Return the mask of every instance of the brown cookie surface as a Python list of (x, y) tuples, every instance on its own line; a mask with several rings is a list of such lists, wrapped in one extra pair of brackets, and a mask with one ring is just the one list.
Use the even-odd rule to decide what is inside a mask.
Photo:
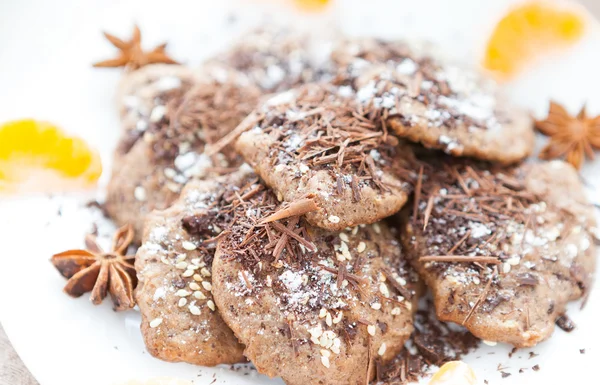
[(378, 108), (367, 109), (357, 102), (357, 96), (350, 86), (339, 87), (326, 83), (307, 85), (279, 94), (268, 100), (254, 113), (255, 119), (249, 129), (241, 135), (236, 144), (236, 149), (274, 191), (279, 199), (291, 202), (310, 196), (320, 209), (305, 216), (310, 224), (330, 230), (340, 230), (346, 227), (376, 222), (395, 213), (404, 205), (412, 188), (411, 182), (415, 175), (412, 150), (386, 131), (385, 120)]
[(590, 288), (595, 265), (594, 226), (593, 210), (586, 199), (576, 171), (569, 165), (559, 161), (521, 166), (516, 168), (494, 169), (472, 162), (459, 163), (446, 159), (445, 163), (433, 162), (423, 175), (422, 192), (416, 192), (416, 215), (406, 219), (401, 238), (409, 259), (432, 291), (438, 317), (443, 321), (451, 321), (466, 326), (474, 335), (485, 340), (509, 343), (517, 347), (533, 346), (549, 337), (553, 332), (555, 320), (565, 312), (566, 304), (585, 295)]
[(352, 82), (359, 92), (364, 103), (382, 106), (390, 117), (389, 125), (397, 135), (430, 148), (440, 149), (454, 156), (467, 156), (507, 164), (522, 160), (532, 152), (534, 144), (533, 122), (526, 112), (512, 105), (500, 95), (493, 81), (472, 70), (454, 64), (445, 60), (431, 48), (424, 45), (411, 45), (401, 41), (387, 41), (372, 39), (359, 39), (342, 42), (334, 51), (332, 57), (338, 69), (338, 82)]
[[(195, 180), (188, 184), (177, 201), (169, 209), (152, 213), (148, 218), (142, 245), (135, 256), (139, 282), (135, 295), (142, 317), (142, 334), (148, 350), (153, 356), (168, 361), (181, 361), (198, 365), (211, 366), (245, 361), (242, 347), (218, 313), (212, 294), (212, 264), (216, 243), (213, 239), (218, 236), (227, 224), (227, 218), (217, 216), (225, 191), (241, 184), (252, 175), (248, 167), (233, 174), (205, 181)], [(201, 217), (206, 221), (197, 221)]]
[(116, 152), (112, 176), (108, 186), (106, 206), (112, 218), (118, 223), (132, 223), (136, 231), (138, 242), (142, 234), (145, 216), (153, 210), (163, 210), (170, 206), (189, 180), (226, 173), (241, 163), (237, 155), (229, 148), (224, 148), (221, 152), (210, 157), (203, 153), (206, 145), (215, 142), (234, 128), (255, 106), (261, 94), (259, 89), (248, 84), (246, 76), (233, 72), (225, 72), (226, 77), (217, 79), (215, 74), (206, 72), (188, 92), (172, 93), (164, 98), (153, 98), (155, 105), (147, 118), (140, 117), (139, 123), (145, 130), (130, 144), (123, 146), (132, 136), (127, 132)]
[(417, 278), (403, 258), (402, 251), (393, 231), (383, 223), (359, 226), (337, 234), (307, 225), (301, 217), (295, 216), (267, 223), (264, 218), (283, 209), (273, 193), (258, 182), (240, 189), (238, 201), (233, 203), (234, 221), (229, 233), (220, 240), (213, 264), (213, 292), (217, 306), (223, 318), (246, 347), (245, 354), (261, 372), (270, 376), (281, 376), (287, 384), (365, 384), (373, 377), (375, 361), (388, 362), (400, 351), (413, 329), (412, 319), (416, 306), (416, 293)]

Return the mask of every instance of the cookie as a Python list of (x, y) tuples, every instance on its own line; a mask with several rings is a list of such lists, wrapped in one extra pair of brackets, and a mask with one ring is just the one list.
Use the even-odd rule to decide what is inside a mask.
[[(136, 255), (136, 270), (140, 281), (134, 294), (142, 316), (141, 330), (148, 351), (155, 357), (172, 362), (180, 361), (205, 366), (234, 363), (244, 361), (243, 348), (216, 310), (211, 290), (212, 274), (212, 263), (217, 241), (209, 241), (219, 235), (227, 224), (225, 218), (216, 218), (215, 214), (223, 197), (223, 191), (240, 185), (251, 176), (250, 168), (246, 167), (235, 173), (210, 180), (194, 180), (188, 184), (177, 201), (167, 210), (155, 212), (148, 216), (143, 242)], [(210, 218), (210, 222), (201, 226), (195, 218)]]
[(415, 175), (412, 150), (386, 131), (385, 120), (379, 108), (364, 108), (357, 100), (357, 95), (350, 86), (339, 87), (326, 83), (306, 85), (277, 95), (267, 101), (253, 114), (254, 118), (237, 141), (236, 149), (261, 177), (276, 193), (279, 199), (292, 202), (308, 197), (314, 200), (319, 209), (306, 215), (306, 219), (310, 224), (330, 230), (339, 230), (360, 224), (374, 223), (397, 212), (405, 203), (412, 188), (411, 182)]
[(155, 115), (171, 100), (182, 97), (198, 80), (198, 73), (186, 66), (178, 65), (155, 64), (146, 66), (134, 71), (126, 72), (118, 85), (116, 100), (123, 130), (119, 145), (118, 154), (125, 153), (141, 138), (148, 127), (150, 117), (156, 107)]
[(137, 242), (141, 238), (145, 216), (153, 210), (163, 210), (170, 206), (190, 179), (207, 177), (229, 172), (241, 164), (239, 157), (229, 147), (210, 157), (204, 154), (205, 145), (215, 142), (238, 125), (257, 103), (262, 91), (248, 83), (248, 79), (242, 74), (231, 71), (222, 70), (217, 73), (214, 67), (214, 72), (205, 71), (203, 75), (188, 92), (175, 94), (170, 98), (153, 98), (156, 104), (147, 118), (141, 117), (137, 125), (143, 127), (143, 133), (130, 145), (131, 135), (126, 134), (115, 154), (115, 162), (107, 190), (106, 209), (117, 223), (131, 223), (135, 229)]
[(333, 60), (338, 68), (338, 82), (354, 84), (364, 104), (384, 107), (389, 117), (388, 124), (396, 134), (411, 141), (420, 143), (426, 147), (442, 150), (454, 156), (466, 156), (506, 164), (515, 163), (525, 158), (532, 152), (534, 145), (533, 122), (527, 113), (511, 104), (499, 94), (495, 83), (474, 71), (449, 62), (431, 48), (424, 45), (409, 45), (402, 41), (393, 42), (371, 39), (350, 40), (339, 45), (332, 55)]
[(424, 173), (421, 191), (416, 192), (415, 215), (405, 220), (401, 238), (409, 259), (432, 291), (438, 317), (443, 321), (451, 321), (465, 326), (476, 336), (488, 341), (505, 342), (518, 347), (531, 347), (551, 336), (556, 318), (565, 312), (567, 303), (585, 296), (590, 287), (595, 266), (594, 227), (593, 209), (586, 200), (582, 186), (574, 168), (560, 161), (525, 165), (514, 168), (494, 169), (472, 162), (457, 163), (447, 159), (434, 162)]
[[(213, 295), (222, 317), (246, 347), (245, 354), (260, 372), (272, 377), (280, 375), (288, 385), (311, 384), (366, 384), (375, 375), (375, 362), (386, 363), (402, 350), (413, 329), (412, 319), (416, 306), (417, 277), (405, 261), (394, 231), (383, 222), (355, 227), (337, 234), (308, 225), (301, 216), (291, 216), (287, 206), (279, 203), (274, 193), (257, 182), (239, 190), (237, 201), (232, 202), (234, 219), (229, 232), (220, 239), (213, 263)], [(281, 219), (272, 222), (274, 216)]]

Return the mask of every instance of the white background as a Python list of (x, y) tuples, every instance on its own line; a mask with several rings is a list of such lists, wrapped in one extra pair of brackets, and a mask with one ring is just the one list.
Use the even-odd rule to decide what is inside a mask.
[[(0, 0), (0, 121), (30, 117), (53, 122), (70, 132), (83, 136), (101, 151), (106, 171), (110, 169), (110, 155), (119, 131), (119, 125), (112, 98), (120, 71), (92, 69), (90, 63), (113, 56), (115, 50), (101, 37), (100, 30), (106, 30), (127, 38), (135, 21), (141, 26), (144, 46), (150, 47), (167, 39), (173, 56), (193, 65), (220, 49), (249, 26), (267, 22), (261, 8), (275, 8), (272, 1), (211, 1), (25, 0), (14, 1)], [(107, 385), (131, 379), (166, 375), (194, 380), (194, 384), (209, 384), (217, 372), (217, 384), (271, 383), (258, 378), (231, 374), (225, 369), (205, 369), (183, 364), (167, 364), (152, 358), (145, 352), (138, 328), (139, 319), (136, 313), (114, 314), (108, 305), (94, 308), (85, 298), (75, 301), (60, 293), (64, 282), (47, 261), (52, 253), (79, 246), (91, 220), (90, 213), (80, 209), (77, 199), (55, 200), (38, 197), (14, 202), (0, 201), (0, 319), (19, 354), (42, 385)], [(438, 42), (446, 52), (472, 64), (477, 64), (485, 41), (499, 14), (515, 1), (447, 0), (346, 0), (340, 1), (327, 13), (316, 16), (291, 13), (289, 8), (279, 7), (278, 21), (315, 29), (336, 26), (351, 34), (374, 34), (391, 37), (425, 38)], [(558, 330), (551, 340), (532, 350), (541, 355), (529, 361), (527, 350), (522, 351), (523, 360), (507, 358), (508, 346), (484, 347), (467, 358), (481, 381), (486, 378), (491, 384), (552, 383), (589, 383), (600, 360), (597, 324), (600, 314), (600, 295), (596, 287), (585, 312), (579, 313), (575, 304), (570, 314), (579, 327), (570, 335)], [(560, 56), (550, 57), (506, 87), (514, 99), (539, 115), (544, 111), (550, 97), (566, 104), (573, 110), (587, 100), (591, 112), (600, 113), (600, 34), (594, 25), (582, 43)], [(588, 163), (582, 174), (591, 185), (600, 186), (600, 163)], [(498, 364), (508, 367), (511, 377), (502, 380), (496, 369)], [(539, 363), (542, 370), (518, 375), (518, 367), (530, 368)], [(56, 215), (59, 205), (64, 212), (61, 218)]]

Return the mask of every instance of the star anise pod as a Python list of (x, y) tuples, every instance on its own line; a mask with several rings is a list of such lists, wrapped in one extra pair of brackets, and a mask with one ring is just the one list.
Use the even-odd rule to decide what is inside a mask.
[(550, 141), (542, 150), (539, 157), (546, 160), (565, 157), (566, 161), (578, 169), (581, 168), (585, 156), (593, 160), (594, 158), (594, 148), (600, 149), (600, 116), (588, 119), (585, 106), (581, 110), (577, 116), (573, 117), (568, 113), (564, 107), (557, 103), (551, 101), (548, 117), (542, 121), (536, 121), (536, 128), (542, 133), (550, 137)]
[(137, 69), (146, 65), (159, 63), (170, 64), (177, 64), (179, 63), (167, 55), (165, 51), (167, 44), (163, 43), (147, 53), (143, 51), (141, 45), (141, 33), (137, 25), (135, 26), (133, 35), (130, 41), (126, 41), (122, 40), (111, 34), (104, 32), (104, 35), (120, 52), (116, 58), (98, 62), (94, 64), (94, 67), (126, 67), (132, 69)]
[(96, 238), (90, 235), (86, 237), (85, 243), (88, 250), (74, 249), (53, 255), (51, 260), (53, 264), (64, 277), (69, 279), (63, 291), (73, 297), (80, 297), (85, 293), (91, 291), (90, 301), (98, 306), (108, 294), (110, 294), (116, 311), (131, 309), (135, 304), (133, 296), (133, 291), (137, 283), (136, 273), (133, 265), (135, 256), (123, 256), (134, 236), (133, 228), (128, 224), (117, 230), (114, 236), (111, 252), (104, 252), (96, 242)]

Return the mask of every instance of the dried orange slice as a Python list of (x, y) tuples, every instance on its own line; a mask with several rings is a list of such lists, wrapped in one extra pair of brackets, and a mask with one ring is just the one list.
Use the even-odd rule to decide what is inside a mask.
[(325, 8), (331, 1), (329, 0), (294, 0), (294, 3), (300, 8), (304, 10), (311, 11), (319, 11)]
[(0, 126), (0, 192), (35, 192), (62, 191), (73, 188), (87, 187), (95, 183), (101, 174), (102, 170), (100, 158), (97, 152), (90, 148), (85, 141), (79, 138), (69, 136), (57, 127), (47, 123), (29, 119), (10, 122)]
[(523, 4), (511, 10), (496, 26), (486, 48), (483, 66), (496, 74), (501, 78), (508, 78), (515, 74), (534, 58), (541, 54), (563, 47), (571, 45), (579, 40), (584, 34), (585, 20), (583, 12), (572, 7), (568, 8), (556, 2), (540, 1), (535, 1)]
[(471, 368), (465, 363), (461, 361), (452, 361), (444, 364), (432, 377), (428, 385), (476, 385), (477, 382), (475, 374)]

